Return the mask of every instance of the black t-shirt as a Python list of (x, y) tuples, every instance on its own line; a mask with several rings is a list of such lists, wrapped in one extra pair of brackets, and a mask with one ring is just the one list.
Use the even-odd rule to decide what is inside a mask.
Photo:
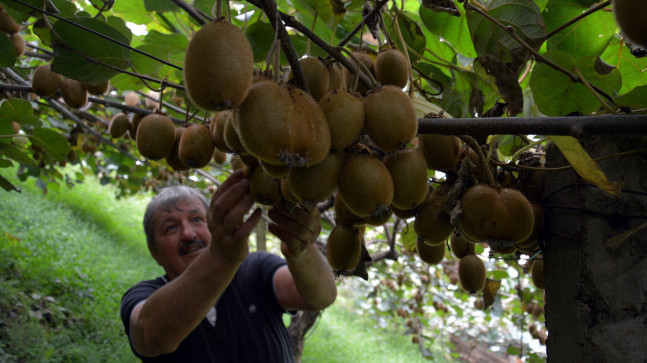
[[(273, 286), (273, 276), (277, 269), (285, 264), (284, 260), (278, 256), (263, 252), (256, 252), (249, 254), (240, 267), (231, 283), (225, 290), (216, 304), (215, 326), (205, 317), (198, 326), (179, 346), (175, 352), (153, 358), (142, 357), (136, 352), (131, 343), (131, 349), (144, 362), (293, 362), (293, 357), (289, 337), (281, 316), (285, 311), (279, 304), (275, 296)], [(130, 320), (131, 312), (138, 303), (146, 299), (167, 282), (166, 277), (160, 277), (154, 280), (143, 281), (130, 288), (123, 296), (120, 311), (126, 334), (130, 337)]]

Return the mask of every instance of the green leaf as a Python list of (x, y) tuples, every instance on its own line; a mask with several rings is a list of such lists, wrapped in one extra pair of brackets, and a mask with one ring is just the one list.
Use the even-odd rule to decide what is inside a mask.
[(528, 144), (526, 140), (518, 136), (512, 135), (504, 135), (497, 139), (498, 143), (497, 150), (503, 154), (507, 156), (511, 156), (517, 151)]
[(0, 154), (6, 155), (8, 157), (22, 164), (34, 166), (34, 167), (38, 165), (32, 158), (17, 147), (11, 144), (5, 143), (0, 143)]
[[(423, 31), (419, 24), (412, 19), (407, 14), (402, 13), (397, 16), (397, 23), (404, 42), (408, 46), (415, 52), (408, 52), (411, 64), (415, 64), (420, 60), (420, 56), (416, 54), (422, 54), (426, 46), (427, 42)], [(397, 33), (395, 26), (393, 21), (389, 21), (387, 24), (387, 30), (391, 38), (396, 45), (397, 49), (401, 50), (408, 49), (400, 40), (400, 38)]]
[(495, 280), (502, 280), (509, 277), (509, 274), (504, 270), (494, 270), (488, 272), (487, 276)]
[(126, 44), (130, 43), (132, 39), (132, 31), (128, 27), (123, 19), (115, 16), (108, 16), (106, 19), (108, 25), (109, 25), (118, 31), (127, 38), (127, 40)]
[(477, 57), (476, 51), (470, 37), (470, 33), (467, 24), (466, 16), (459, 17), (453, 16), (447, 13), (433, 11), (425, 7), (420, 7), (419, 14), (423, 24), (432, 33), (438, 36), (442, 36), (446, 41), (450, 43), (457, 52), (467, 57), (473, 58)]
[(112, 9), (115, 14), (125, 19), (128, 19), (128, 21), (137, 24), (148, 24), (151, 20), (151, 13), (147, 10), (143, 1), (115, 1), (114, 5)]
[(550, 138), (560, 150), (568, 162), (573, 166), (575, 170), (582, 178), (598, 187), (609, 194), (616, 196), (620, 196), (623, 182), (613, 182), (609, 181), (604, 173), (581, 145), (577, 139), (569, 136), (550, 136)]
[(622, 86), (618, 91), (618, 95), (622, 95), (628, 93), (635, 88), (647, 84), (647, 72), (643, 72), (647, 67), (647, 58), (636, 58), (624, 44), (618, 39), (614, 37), (604, 52), (601, 57), (603, 61), (616, 67), (621, 74), (622, 82)]
[(72, 2), (68, 0), (50, 0), (59, 11), (58, 15), (62, 17), (70, 17), (74, 15), (76, 13), (77, 9), (73, 2)]
[(636, 87), (629, 92), (619, 97), (614, 97), (613, 100), (616, 105), (621, 106), (633, 108), (642, 108), (647, 107), (647, 85), (646, 85)]
[[(297, 11), (297, 15), (300, 17), (306, 14), (312, 15), (317, 14), (317, 22), (321, 21), (327, 25), (330, 29), (334, 29), (341, 21), (345, 13), (344, 5), (335, 4), (335, 8), (333, 10), (333, 3), (327, 0), (323, 1), (319, 0), (295, 0), (291, 2)], [(310, 28), (312, 22), (301, 22)]]
[(14, 65), (17, 59), (17, 54), (14, 47), (12, 42), (8, 36), (4, 34), (0, 34), (0, 67), (9, 67)]
[[(128, 68), (128, 62), (130, 58), (130, 50), (121, 45), (67, 23), (59, 20), (54, 25), (54, 31), (60, 38), (55, 42), (54, 51), (54, 57), (51, 67), (54, 72), (91, 84), (99, 84), (107, 81), (119, 72), (90, 61), (86, 57), (123, 69)], [(128, 39), (119, 31), (102, 21), (90, 18), (76, 17), (69, 20), (84, 27), (91, 29), (108, 37), (125, 44), (129, 43)]]
[(12, 98), (4, 101), (0, 104), (0, 118), (4, 118), (8, 120), (17, 122), (22, 124), (22, 121), (27, 120), (31, 120), (33, 114), (33, 110), (31, 105), (28, 101), (21, 99), (16, 98)]
[(65, 158), (69, 151), (69, 145), (66, 139), (60, 134), (50, 129), (39, 127), (33, 129), (33, 136), (31, 139), (34, 144), (43, 148), (49, 153), (59, 160)]
[(144, 0), (144, 5), (147, 11), (166, 12), (172, 12), (177, 10), (177, 6), (170, 1), (166, 0)]
[[(532, 47), (538, 49), (547, 37), (543, 19), (537, 5), (531, 0), (493, 0), (486, 4), (489, 15), (496, 19), (504, 25), (512, 27), (517, 35)], [(524, 63), (529, 57), (529, 52), (506, 31), (475, 11), (469, 11), (467, 14), (468, 24), (472, 37), (473, 44), (478, 55), (492, 54), (499, 58), (505, 63)]]
[[(585, 56), (597, 56), (602, 54), (613, 37), (616, 27), (613, 14), (609, 12), (599, 11), (591, 14), (557, 33), (547, 40), (548, 49), (561, 50), (569, 52), (575, 59)], [(546, 26), (546, 30), (549, 32), (557, 28), (577, 16), (588, 10), (588, 5), (584, 5), (577, 0), (549, 0), (548, 4), (543, 12), (543, 16)]]
[(406, 250), (410, 251), (414, 251), (416, 246), (416, 242), (418, 237), (413, 228), (410, 225), (410, 228), (404, 228), (401, 233), (400, 235), (400, 239), (402, 244)]
[(7, 191), (14, 191), (21, 192), (21, 189), (15, 186), (10, 182), (6, 179), (0, 175), (0, 187)]
[(274, 38), (274, 31), (272, 27), (269, 23), (265, 23), (261, 21), (257, 21), (247, 25), (249, 26), (245, 31), (245, 35), (252, 46), (253, 52), (254, 62), (260, 62), (265, 60), (269, 51)]
[[(568, 76), (552, 68), (544, 63), (535, 64), (530, 80), (530, 84), (536, 104), (542, 113), (549, 116), (561, 116), (576, 112), (588, 114), (602, 106), (598, 100), (585, 85), (573, 82)], [(564, 51), (551, 50), (543, 56), (570, 71), (577, 67), (588, 82), (597, 86), (611, 95), (614, 90), (619, 88), (621, 81), (619, 72), (615, 69), (607, 74), (598, 74), (593, 67), (598, 57), (584, 57), (575, 61), (571, 55)]]

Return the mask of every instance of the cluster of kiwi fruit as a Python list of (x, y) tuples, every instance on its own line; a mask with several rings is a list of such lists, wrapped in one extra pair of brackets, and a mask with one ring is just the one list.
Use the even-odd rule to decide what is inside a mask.
[(12, 43), (17, 56), (19, 57), (23, 55), (26, 49), (26, 43), (24, 39), (20, 33), (21, 25), (15, 21), (7, 11), (0, 5), (0, 31), (5, 32), (10, 39)]
[(31, 80), (32, 90), (41, 97), (54, 97), (59, 92), (65, 103), (72, 108), (80, 108), (86, 105), (88, 101), (88, 94), (93, 95), (101, 95), (108, 91), (111, 82), (107, 81), (97, 84), (86, 83), (70, 78), (65, 77), (51, 70), (50, 64), (44, 64), (38, 66), (31, 75)]

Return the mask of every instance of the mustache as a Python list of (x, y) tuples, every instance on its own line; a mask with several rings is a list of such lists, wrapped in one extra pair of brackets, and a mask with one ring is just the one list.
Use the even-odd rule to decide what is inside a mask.
[(193, 240), (183, 243), (179, 251), (181, 255), (187, 254), (187, 252), (197, 246), (197, 247), (202, 248), (206, 247), (206, 244), (202, 239), (198, 238), (194, 238)]

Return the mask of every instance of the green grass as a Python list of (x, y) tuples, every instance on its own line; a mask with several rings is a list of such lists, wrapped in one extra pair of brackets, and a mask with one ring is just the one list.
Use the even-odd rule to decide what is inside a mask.
[[(32, 182), (22, 183), (14, 179), (7, 169), (1, 169), (0, 173), (23, 189), (22, 193), (0, 191), (0, 362), (137, 362), (129, 348), (119, 316), (119, 305), (123, 292), (133, 284), (143, 279), (156, 277), (163, 272), (150, 256), (147, 250), (141, 222), (148, 196), (114, 199), (115, 190), (101, 185), (92, 177), (70, 189), (64, 185), (52, 189), (45, 195)], [(338, 301), (325, 311), (315, 326), (308, 334), (302, 359), (303, 363), (366, 362), (425, 362), (415, 345), (400, 331), (389, 331), (376, 327), (373, 321), (354, 312), (351, 299), (341, 285)]]

